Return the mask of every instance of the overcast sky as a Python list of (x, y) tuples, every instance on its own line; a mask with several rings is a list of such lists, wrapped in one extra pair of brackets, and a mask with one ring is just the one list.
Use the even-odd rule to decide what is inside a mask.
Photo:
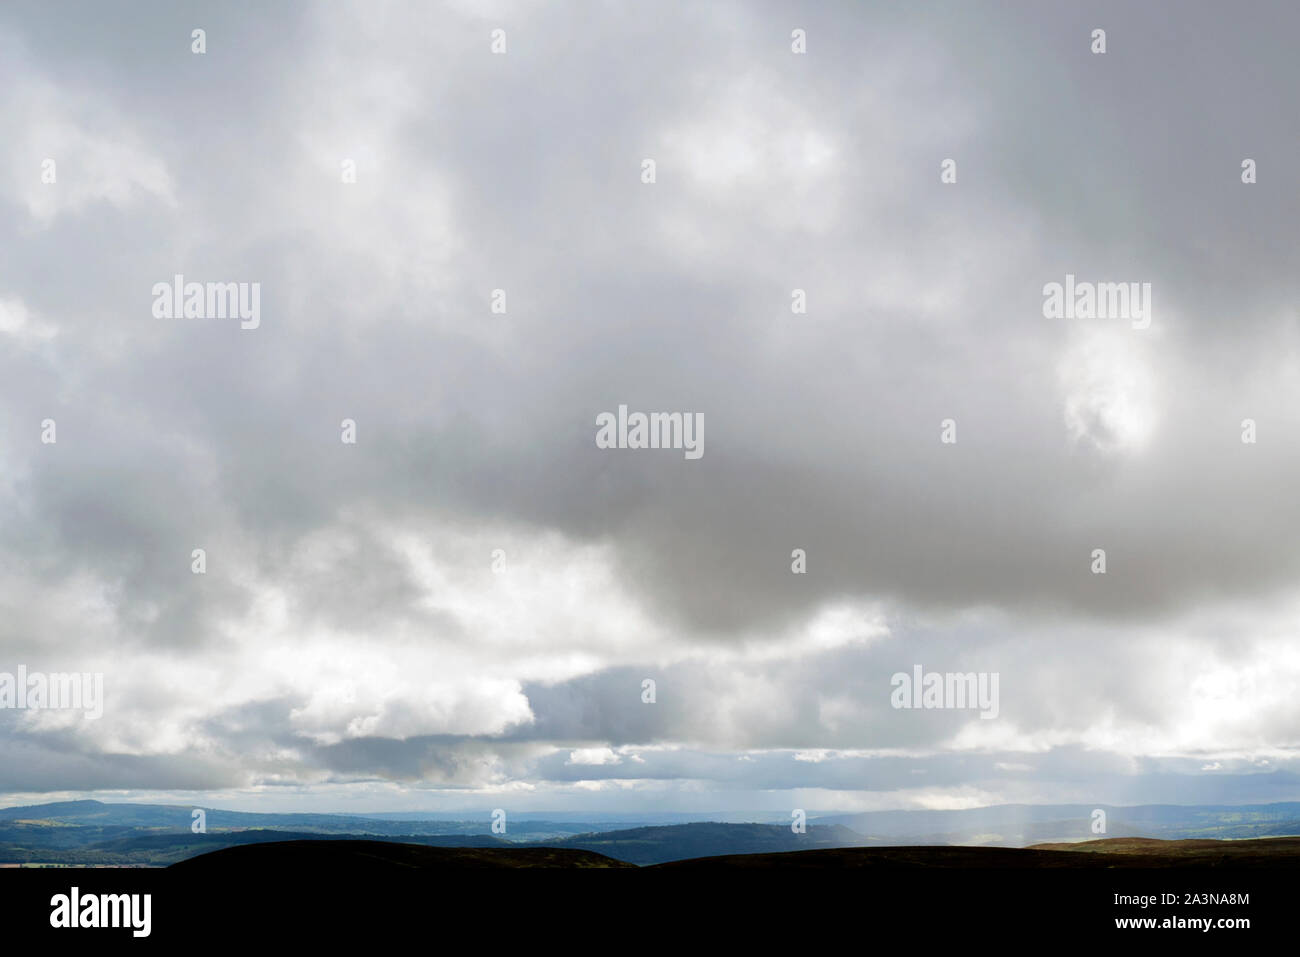
[[(276, 810), (543, 809), (676, 811), (962, 807), (1001, 803), (1241, 803), (1300, 799), (1300, 298), (1300, 126), (1295, 4), (961, 3), (364, 3), (5, 3), (0, 10), (0, 671), (103, 672), (104, 716), (0, 709), (0, 805), (87, 796)], [(705, 454), (596, 447), (596, 416), (618, 409), (702, 413)], [(913, 670), (997, 673), (1000, 711), (893, 709), (890, 676)], [(261, 324), (154, 316), (154, 283), (259, 282)], [(1044, 285), (1079, 281), (1151, 283), (1149, 329), (1120, 318), (1045, 318)]]

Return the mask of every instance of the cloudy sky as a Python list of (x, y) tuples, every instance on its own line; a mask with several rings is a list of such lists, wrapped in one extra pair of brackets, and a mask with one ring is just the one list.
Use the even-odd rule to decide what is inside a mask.
[[(105, 714), (0, 709), (0, 805), (86, 796), (277, 810), (854, 810), (1020, 803), (1241, 803), (1300, 799), (1300, 299), (1300, 126), (1295, 5), (954, 3), (361, 3), (4, 3), (0, 28), (0, 671), (103, 672)], [(596, 416), (618, 409), (702, 413), (705, 454), (596, 447)], [(1151, 283), (1149, 329), (1120, 318), (1045, 318), (1043, 288), (1070, 275), (1089, 281)], [(999, 712), (894, 709), (890, 676), (913, 670), (998, 674)], [(154, 284), (186, 280), (260, 283), (260, 324), (154, 315)]]

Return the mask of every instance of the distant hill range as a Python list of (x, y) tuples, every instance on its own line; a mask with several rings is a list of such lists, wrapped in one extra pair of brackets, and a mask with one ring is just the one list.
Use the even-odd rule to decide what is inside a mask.
[[(207, 833), (191, 833), (193, 807), (74, 801), (0, 809), (0, 865), (107, 865), (164, 866), (215, 851), (290, 842), (334, 841), (359, 854), (363, 842), (423, 847), (445, 854), (473, 849), (508, 851), (545, 848), (642, 865), (706, 858), (858, 850), (842, 860), (900, 862), (898, 848), (938, 847), (937, 859), (945, 859), (943, 848), (957, 845), (1011, 849), (1035, 845), (1035, 852), (1147, 855), (1154, 853), (1134, 837), (1168, 841), (1241, 839), (1300, 835), (1300, 803), (1244, 806), (1181, 806), (1101, 807), (1106, 813), (1106, 841), (1092, 833), (1093, 806), (1001, 806), (953, 811), (894, 811), (857, 814), (810, 814), (806, 833), (794, 834), (788, 824), (723, 821), (655, 824), (601, 817), (585, 821), (566, 815), (520, 815), (510, 818), (507, 835), (492, 835), (486, 812), (479, 820), (420, 819), (409, 815), (266, 814), (205, 809)], [(1166, 851), (1184, 856), (1196, 851), (1189, 843)], [(1269, 844), (1271, 855), (1290, 845), (1276, 841)], [(477, 859), (473, 854), (461, 854), (461, 862)]]
[(1261, 805), (1217, 806), (1148, 805), (1129, 807), (1102, 805), (1005, 805), (957, 810), (884, 811), (842, 815), (817, 815), (817, 824), (840, 825), (885, 844), (981, 844), (1013, 847), (1093, 840), (1100, 836), (1091, 830), (1094, 810), (1105, 811), (1105, 835), (1146, 837), (1170, 840), (1197, 838), (1230, 839), (1300, 835), (1300, 802)]
[[(480, 820), (450, 820), (390, 815), (363, 816), (331, 814), (238, 812), (204, 807), (208, 831), (256, 828), (273, 828), (306, 832), (389, 835), (426, 834), (483, 834), (491, 823), (486, 812)], [(113, 828), (190, 829), (195, 805), (110, 804), (92, 800), (83, 800), (0, 809), (0, 826), (26, 821), (48, 822), (66, 826)], [(510, 830), (518, 837), (578, 834), (592, 830), (590, 823), (527, 819), (511, 820)]]

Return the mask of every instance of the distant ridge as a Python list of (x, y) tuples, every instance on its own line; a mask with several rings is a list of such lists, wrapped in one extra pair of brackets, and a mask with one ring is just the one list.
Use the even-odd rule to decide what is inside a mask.
[[(847, 815), (809, 814), (806, 832), (795, 834), (787, 822), (701, 821), (654, 825), (592, 820), (555, 820), (522, 813), (510, 819), (508, 834), (493, 834), (487, 812), (477, 819), (413, 819), (403, 815), (384, 818), (335, 814), (242, 812), (205, 808), (205, 832), (192, 832), (194, 806), (136, 804), (78, 800), (0, 809), (0, 865), (131, 866), (159, 867), (232, 845), (312, 839), (360, 839), (444, 847), (548, 847), (588, 851), (645, 866), (683, 859), (856, 847), (962, 846), (1070, 850), (1103, 848), (1115, 853), (1114, 845), (1097, 844), (1093, 828), (1096, 809), (1081, 805), (1045, 806), (1003, 806), (947, 811), (889, 811)], [(1300, 836), (1300, 803), (1242, 806), (1102, 806), (1106, 834), (1141, 839), (1246, 839)], [(1133, 853), (1147, 853), (1135, 844)]]

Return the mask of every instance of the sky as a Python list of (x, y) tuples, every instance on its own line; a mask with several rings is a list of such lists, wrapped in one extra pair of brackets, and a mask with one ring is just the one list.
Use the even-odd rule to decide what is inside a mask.
[[(104, 711), (0, 708), (0, 805), (89, 797), (279, 811), (483, 809), (680, 812), (957, 808), (1006, 803), (1223, 804), (1300, 800), (1300, 368), (1297, 6), (1293, 4), (963, 3), (367, 2), (3, 4), (0, 22), (0, 672), (102, 673)], [(600, 447), (596, 420), (619, 409), (699, 416), (703, 451)], [(968, 708), (895, 708), (894, 675), (937, 672), (998, 676), (996, 716)], [(257, 322), (160, 314), (156, 286), (183, 281), (258, 284)], [(1147, 316), (1048, 316), (1045, 287), (1068, 280), (1148, 288)]]

